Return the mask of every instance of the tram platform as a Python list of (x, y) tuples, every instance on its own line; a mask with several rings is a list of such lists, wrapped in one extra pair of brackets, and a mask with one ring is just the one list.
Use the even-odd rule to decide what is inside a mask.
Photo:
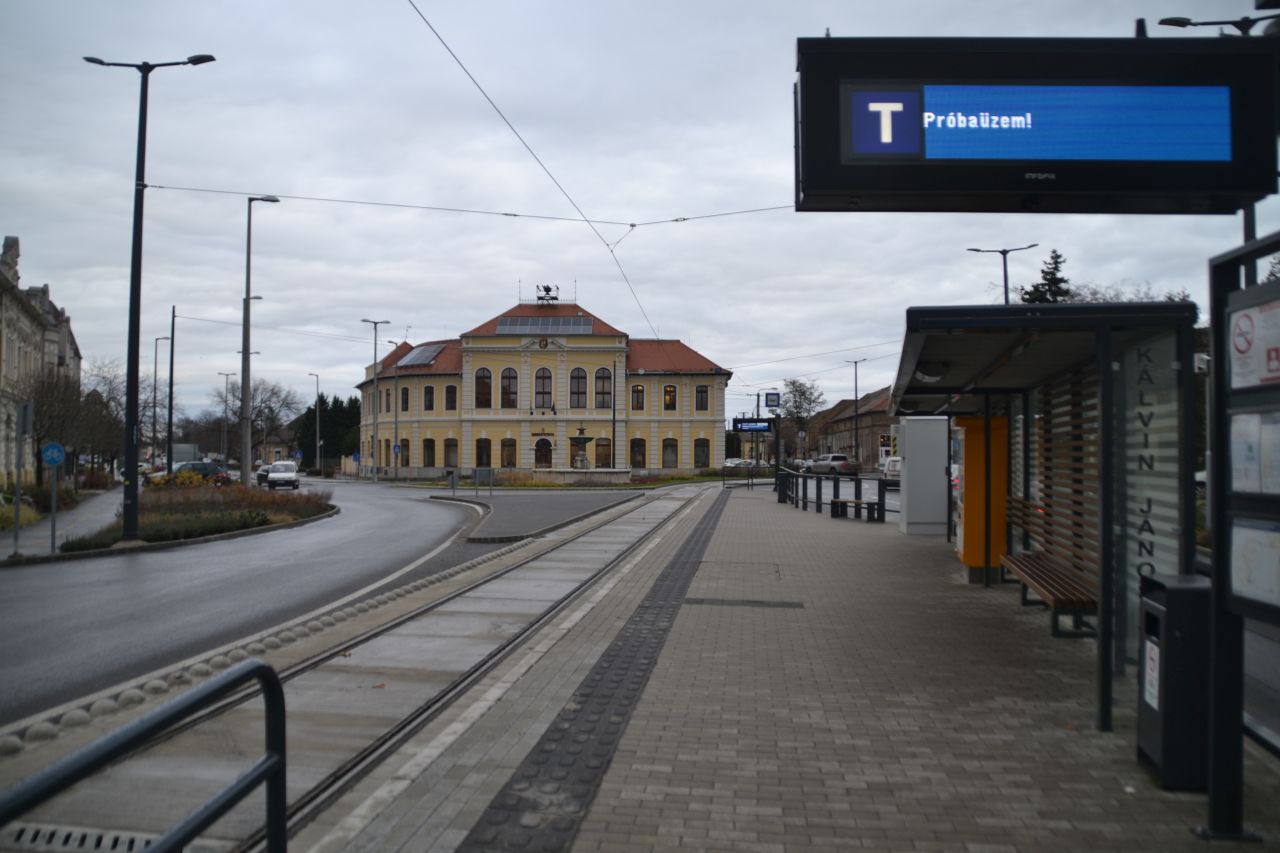
[[(1115, 732), (1096, 732), (1093, 642), (1049, 638), (1043, 612), (1018, 606), (1017, 586), (971, 587), (942, 537), (902, 536), (893, 525), (847, 524), (778, 504), (768, 491), (710, 490), (663, 532), (605, 577), (292, 840), (291, 849), (321, 851), (571, 850), (631, 852), (668, 850), (781, 851), (820, 849), (1011, 851), (1035, 850), (1203, 851), (1190, 828), (1207, 820), (1205, 795), (1164, 791), (1135, 757), (1136, 688), (1132, 669), (1116, 683)], [(1245, 825), (1269, 846), (1280, 845), (1280, 764), (1247, 743)]]

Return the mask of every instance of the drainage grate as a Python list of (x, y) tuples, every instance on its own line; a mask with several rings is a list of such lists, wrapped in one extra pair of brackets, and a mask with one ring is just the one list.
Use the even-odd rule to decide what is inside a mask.
[[(133, 853), (145, 850), (162, 836), (158, 834), (97, 829), (50, 824), (14, 822), (7, 825), (0, 837), (0, 849), (18, 851), (40, 851), (44, 853), (62, 853), (66, 851), (91, 851), (95, 853)], [(220, 853), (229, 849), (232, 845), (198, 840), (184, 848), (189, 853)]]
[(803, 602), (738, 599), (708, 598), (686, 598), (683, 603), (693, 605), (723, 606), (732, 607), (781, 608), (797, 608), (802, 610), (805, 606)]
[(643, 691), (730, 494), (725, 490), (655, 581), (652, 588), (534, 748), (524, 760), (457, 849), (462, 853), (486, 853), (490, 851), (560, 851), (569, 849), (607, 771), (632, 712)]

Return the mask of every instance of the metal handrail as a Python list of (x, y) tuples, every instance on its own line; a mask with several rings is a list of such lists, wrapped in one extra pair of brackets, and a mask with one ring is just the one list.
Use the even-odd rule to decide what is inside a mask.
[(286, 801), (286, 730), (284, 697), (281, 681), (273, 668), (261, 660), (249, 659), (129, 724), (101, 738), (0, 794), (0, 827), (8, 823), (144, 744), (149, 740), (240, 688), (243, 684), (256, 679), (261, 687), (265, 705), (266, 753), (229, 786), (148, 847), (148, 853), (166, 853), (182, 849), (249, 794), (260, 783), (265, 782), (267, 850), (273, 853), (285, 853), (287, 846)]

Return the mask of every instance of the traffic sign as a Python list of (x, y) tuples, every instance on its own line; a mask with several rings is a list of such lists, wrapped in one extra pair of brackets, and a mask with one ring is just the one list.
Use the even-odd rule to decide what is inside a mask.
[(62, 464), (65, 459), (65, 451), (62, 445), (56, 442), (49, 442), (42, 447), (41, 452), (41, 456), (44, 463), (49, 466), (56, 466)]
[(355, 452), (352, 457), (354, 462), (358, 463), (361, 461), (360, 452)]
[(294, 458), (301, 461), (303, 454), (301, 449), (297, 449), (294, 454)]
[(400, 446), (400, 444), (393, 445), (393, 455), (399, 456), (400, 450)]

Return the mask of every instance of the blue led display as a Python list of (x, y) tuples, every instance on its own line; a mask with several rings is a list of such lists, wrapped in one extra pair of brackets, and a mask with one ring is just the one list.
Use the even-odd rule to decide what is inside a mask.
[[(919, 89), (851, 86), (846, 87), (849, 128), (847, 162), (869, 156), (922, 157), (925, 161), (988, 160), (1230, 163), (1232, 158), (1230, 92), (1227, 86), (1141, 86), (923, 85)], [(915, 120), (923, 134), (923, 143), (908, 124)]]

